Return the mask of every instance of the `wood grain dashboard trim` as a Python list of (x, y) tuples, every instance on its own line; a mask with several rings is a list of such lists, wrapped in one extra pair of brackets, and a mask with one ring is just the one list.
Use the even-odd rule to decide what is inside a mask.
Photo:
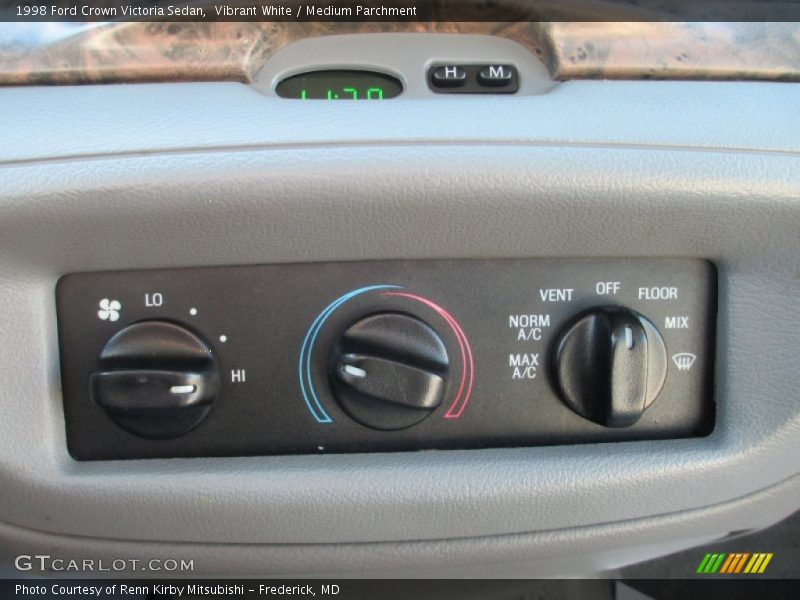
[(495, 22), (337, 23), (325, 22), (301, 23), (279, 22), (124, 22), (94, 27), (61, 42), (38, 47), (0, 46), (0, 85), (60, 85), (133, 82), (184, 81), (251, 81), (256, 71), (279, 49), (295, 41), (310, 37), (359, 33), (397, 32), (479, 34), (498, 36), (518, 42), (543, 60), (555, 80), (586, 79), (655, 79), (800, 81), (800, 23), (726, 22), (524, 22), (502, 23)]

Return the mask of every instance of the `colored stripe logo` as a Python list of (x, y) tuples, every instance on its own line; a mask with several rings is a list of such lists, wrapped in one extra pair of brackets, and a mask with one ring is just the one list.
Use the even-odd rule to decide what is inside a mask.
[(761, 574), (765, 572), (767, 566), (773, 557), (773, 553), (706, 553), (696, 571), (697, 574)]

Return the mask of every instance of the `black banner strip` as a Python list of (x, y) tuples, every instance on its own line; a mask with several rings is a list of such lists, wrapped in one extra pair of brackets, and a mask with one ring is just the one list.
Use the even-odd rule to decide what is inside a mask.
[(70, 21), (81, 22), (132, 21), (140, 20), (151, 21), (314, 22), (430, 22), (480, 21), (499, 22), (540, 21), (670, 21), (691, 22), (746, 21), (755, 22), (800, 21), (800, 0), (572, 0), (568, 2), (559, 0), (234, 0), (0, 0), (0, 21), (40, 22)]

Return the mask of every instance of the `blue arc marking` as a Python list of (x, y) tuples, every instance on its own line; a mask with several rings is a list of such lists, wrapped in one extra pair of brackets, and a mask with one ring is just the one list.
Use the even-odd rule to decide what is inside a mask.
[(299, 359), (299, 375), (301, 391), (305, 402), (313, 417), (321, 424), (328, 424), (334, 421), (321, 404), (313, 384), (311, 369), (313, 348), (317, 337), (324, 323), (337, 308), (352, 298), (371, 291), (385, 289), (403, 289), (399, 285), (375, 285), (357, 289), (341, 296), (326, 307), (315, 319), (306, 335), (301, 348)]

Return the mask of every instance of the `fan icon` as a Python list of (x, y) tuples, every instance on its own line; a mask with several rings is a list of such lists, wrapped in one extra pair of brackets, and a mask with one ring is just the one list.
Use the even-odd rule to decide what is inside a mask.
[(120, 315), (121, 303), (116, 300), (110, 300), (107, 298), (103, 298), (99, 303), (100, 310), (98, 312), (98, 317), (102, 320), (107, 320), (113, 322), (117, 321)]

